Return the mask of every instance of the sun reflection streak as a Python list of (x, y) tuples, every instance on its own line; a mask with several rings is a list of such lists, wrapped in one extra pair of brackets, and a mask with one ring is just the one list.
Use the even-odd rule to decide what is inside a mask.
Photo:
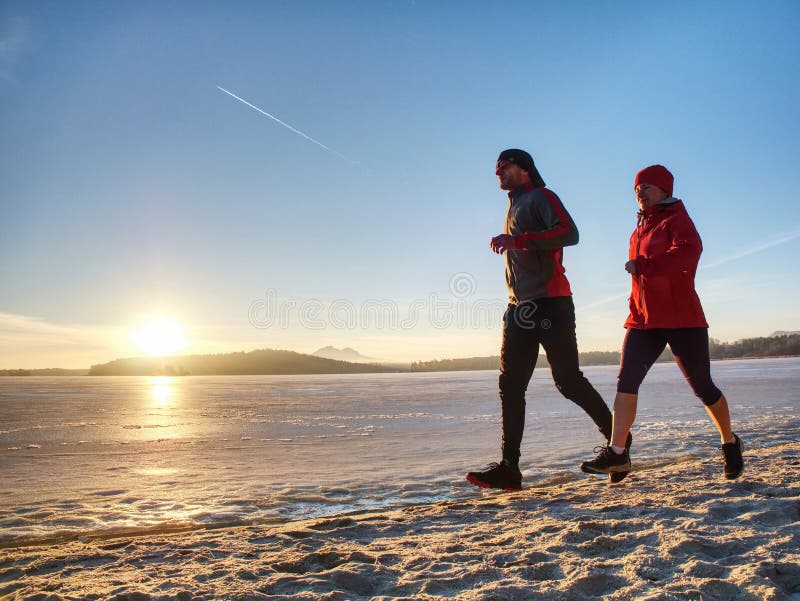
[(151, 392), (154, 403), (160, 407), (164, 407), (171, 404), (172, 396), (172, 386), (173, 378), (166, 376), (151, 377), (152, 388)]

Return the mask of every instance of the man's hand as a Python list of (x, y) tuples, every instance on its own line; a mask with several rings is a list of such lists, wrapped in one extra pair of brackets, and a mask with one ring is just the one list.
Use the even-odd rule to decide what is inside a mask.
[(636, 260), (629, 260), (625, 265), (625, 270), (632, 275), (637, 275), (637, 264)]
[(501, 254), (509, 250), (515, 249), (514, 236), (507, 234), (500, 234), (500, 235), (493, 237), (490, 243), (491, 248), (496, 254)]

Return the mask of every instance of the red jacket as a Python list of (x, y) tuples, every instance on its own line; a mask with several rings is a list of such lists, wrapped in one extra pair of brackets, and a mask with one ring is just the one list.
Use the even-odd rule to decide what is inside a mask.
[(637, 261), (637, 275), (632, 277), (632, 292), (629, 301), (630, 313), (624, 327), (640, 329), (708, 327), (699, 298), (695, 290), (694, 281), (697, 266), (702, 250), (702, 242), (681, 200), (667, 204), (661, 204), (649, 207), (639, 214), (639, 220), (630, 240), (629, 259)]

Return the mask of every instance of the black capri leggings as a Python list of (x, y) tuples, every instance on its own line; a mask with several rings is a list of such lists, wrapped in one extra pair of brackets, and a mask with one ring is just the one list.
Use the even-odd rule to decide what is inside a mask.
[(622, 393), (637, 394), (640, 386), (650, 368), (668, 344), (678, 365), (695, 394), (707, 406), (712, 405), (718, 401), (722, 395), (711, 379), (708, 332), (706, 328), (652, 329), (646, 330), (629, 328), (627, 332), (623, 344), (617, 391)]

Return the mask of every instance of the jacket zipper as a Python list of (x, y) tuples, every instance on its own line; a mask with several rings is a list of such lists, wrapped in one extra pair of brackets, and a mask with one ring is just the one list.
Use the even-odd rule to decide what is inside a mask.
[[(640, 245), (643, 229), (645, 219), (645, 215), (644, 211), (640, 211), (637, 220), (637, 230), (636, 251), (634, 259), (638, 261), (638, 256), (640, 256)], [(641, 275), (637, 269), (636, 277), (638, 284), (638, 304), (641, 314), (641, 324), (644, 325), (643, 304), (643, 289)]]
[[(516, 280), (517, 281), (514, 264), (507, 250), (506, 259), (508, 267), (507, 268), (510, 275), (510, 286), (516, 301), (519, 302), (519, 297), (517, 289)], [(511, 219), (511, 213), (514, 203), (510, 193), (509, 194), (509, 206), (506, 213), (505, 226), (505, 233), (511, 233), (511, 229), (510, 225)]]

